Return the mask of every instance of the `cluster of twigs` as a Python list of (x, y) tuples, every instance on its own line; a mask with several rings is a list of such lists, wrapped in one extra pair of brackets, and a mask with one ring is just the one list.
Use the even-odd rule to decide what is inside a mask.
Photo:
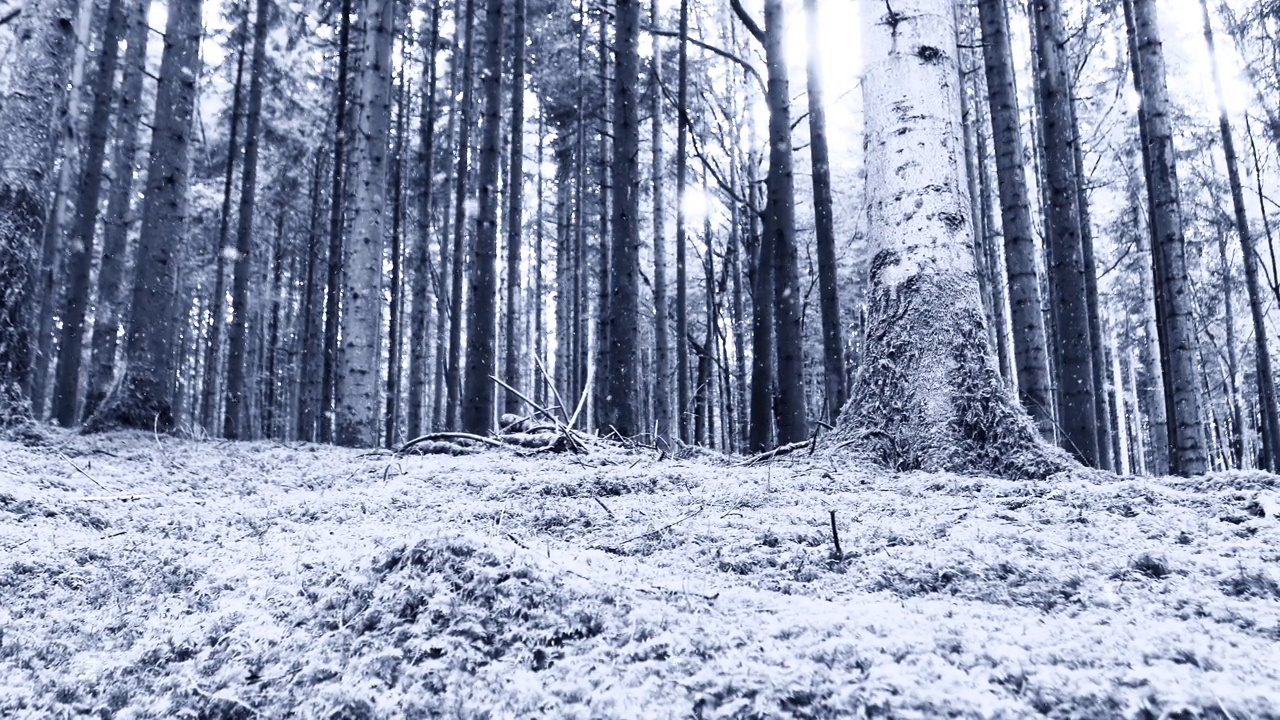
[(534, 453), (547, 452), (571, 452), (577, 454), (586, 454), (589, 437), (574, 429), (583, 409), (593, 381), (593, 368), (589, 368), (586, 382), (572, 415), (566, 415), (566, 405), (540, 360), (535, 357), (535, 361), (554, 397), (556, 405), (549, 408), (535, 401), (495, 376), (489, 376), (498, 385), (518, 398), (530, 408), (531, 414), (527, 416), (505, 414), (500, 417), (500, 431), (491, 437), (470, 433), (450, 431), (429, 433), (408, 441), (397, 450), (397, 454), (464, 454), (490, 447), (513, 447), (529, 449)]

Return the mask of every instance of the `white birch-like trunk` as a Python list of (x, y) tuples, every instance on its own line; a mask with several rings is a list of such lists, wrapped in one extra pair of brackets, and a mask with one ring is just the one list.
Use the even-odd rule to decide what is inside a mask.
[(849, 403), (831, 440), (838, 447), (853, 447), (894, 468), (994, 473), (1009, 477), (1043, 477), (1072, 465), (1064, 453), (1044, 445), (1026, 413), (1012, 400), (999, 375), (989, 342), (971, 249), (973, 232), (969, 198), (963, 179), (963, 147), (953, 8), (949, 0), (896, 0), (889, 4), (863, 3), (864, 96), (869, 238), (873, 247), (864, 362)]

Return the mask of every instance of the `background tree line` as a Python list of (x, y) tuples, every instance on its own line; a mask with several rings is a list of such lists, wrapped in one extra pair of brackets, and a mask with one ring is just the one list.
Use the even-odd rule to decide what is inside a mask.
[[(543, 406), (582, 407), (584, 427), (662, 445), (695, 444), (735, 452), (761, 451), (825, 433), (848, 403), (857, 374), (890, 372), (893, 357), (865, 358), (867, 267), (863, 176), (858, 93), (824, 94), (824, 80), (857, 72), (822, 51), (823, 23), (841, 15), (817, 0), (303, 0), (26, 0), (0, 14), (0, 417), (99, 428), (122, 426), (220, 436), (390, 446), (432, 429), (495, 430), (500, 413), (527, 410), (516, 390)], [(1280, 293), (1272, 230), (1280, 87), (1274, 62), (1280, 6), (1266, 0), (1181, 0), (1177, 14), (1152, 0), (979, 0), (954, 3), (965, 162), (975, 238), (972, 248), (995, 367), (1044, 435), (1092, 466), (1130, 472), (1197, 474), (1211, 468), (1277, 467), (1280, 428), (1271, 355)]]

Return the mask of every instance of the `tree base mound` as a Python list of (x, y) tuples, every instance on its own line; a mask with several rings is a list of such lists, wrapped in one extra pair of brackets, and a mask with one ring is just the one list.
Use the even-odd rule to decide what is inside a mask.
[[(828, 453), (855, 453), (895, 470), (949, 471), (969, 475), (994, 475), (1009, 479), (1042, 479), (1080, 466), (1067, 453), (1046, 443), (995, 369), (982, 313), (976, 303), (955, 302), (966, 295), (958, 277), (919, 275), (894, 286), (879, 285), (871, 298), (864, 368), (836, 428), (826, 440)], [(893, 257), (878, 257), (872, 268), (892, 265)]]

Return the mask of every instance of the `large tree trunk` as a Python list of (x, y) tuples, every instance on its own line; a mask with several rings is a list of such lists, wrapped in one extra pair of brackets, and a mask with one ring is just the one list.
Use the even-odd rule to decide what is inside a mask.
[(847, 382), (845, 365), (843, 332), (837, 284), (835, 237), (828, 147), (820, 63), (819, 26), (817, 0), (805, 0), (808, 40), (807, 86), (811, 160), (813, 176), (815, 227), (824, 354), (826, 405), (828, 421), (834, 421), (847, 400)]
[(980, 0), (979, 6), (989, 103), (991, 111), (1005, 252), (1011, 321), (1019, 398), (1046, 438), (1053, 435), (1053, 407), (1041, 294), (1036, 268), (1037, 263), (1025, 173), (1023, 145), (1005, 0)]
[(198, 52), (201, 38), (201, 0), (169, 0), (164, 50), (159, 75), (154, 125), (139, 244), (138, 260), (127, 337), (125, 374), (118, 388), (86, 426), (92, 430), (120, 426), (167, 432), (174, 428), (172, 393), (174, 332), (172, 319), (176, 284), (176, 249), (188, 229), (187, 198), (190, 147), (199, 62)]
[(89, 301), (94, 238), (98, 215), (113, 96), (112, 92), (119, 44), (125, 22), (123, 0), (109, 0), (107, 7), (107, 20), (102, 36), (102, 44), (92, 90), (94, 101), (88, 127), (88, 141), (76, 200), (75, 217), (71, 233), (66, 277), (68, 284), (61, 313), (62, 327), (53, 397), (52, 416), (60, 424), (68, 428), (78, 420), (77, 409), (80, 390), (85, 317)]
[(261, 123), (265, 61), (265, 45), (269, 5), (267, 0), (257, 0), (250, 74), (242, 182), (233, 268), (232, 295), (232, 323), (230, 327), (227, 363), (227, 388), (223, 435), (230, 440), (248, 436), (245, 395), (246, 389), (246, 353), (248, 326), (250, 272), (252, 259), (254, 214), (256, 202), (258, 161), (261, 133)]
[[(653, 39), (655, 49), (650, 65), (650, 92), (652, 123), (653, 181), (653, 238), (654, 272), (653, 289), (655, 309), (655, 349), (654, 353), (655, 371), (653, 395), (653, 407), (656, 424), (655, 443), (669, 447), (674, 427), (671, 403), (671, 352), (669, 315), (667, 251), (665, 215), (662, 103), (661, 82), (661, 48), (656, 34)], [(658, 27), (659, 19), (658, 0), (651, 0), (650, 21), (653, 27)]]
[(1036, 42), (1035, 57), (1039, 78), (1038, 91), (1043, 113), (1042, 119), (1044, 172), (1048, 203), (1045, 209), (1046, 242), (1051, 248), (1050, 278), (1051, 300), (1056, 312), (1056, 334), (1054, 346), (1059, 384), (1059, 420), (1062, 427), (1064, 448), (1090, 466), (1099, 466), (1098, 429), (1094, 401), (1094, 379), (1083, 251), (1073, 148), (1077, 139), (1070, 109), (1070, 90), (1061, 7), (1058, 0), (1037, 0), (1032, 3)]
[(1141, 102), (1147, 119), (1150, 156), (1150, 193), (1157, 241), (1153, 251), (1158, 258), (1157, 299), (1165, 305), (1160, 331), (1167, 339), (1164, 344), (1168, 358), (1166, 381), (1170, 400), (1170, 470), (1177, 474), (1189, 476), (1205, 473), (1207, 464), (1196, 374), (1196, 340), (1192, 316), (1193, 301), (1186, 256), (1177, 177), (1176, 161), (1164, 58), (1154, 0), (1132, 0), (1134, 34), (1138, 52), (1138, 67), (1141, 78)]
[(72, 40), (71, 19), (76, 8), (73, 0), (27, 3), (18, 21), (17, 44), (11, 51), (18, 62), (12, 67), (6, 96), (0, 97), (0, 191), (0, 428), (26, 423), (31, 418), (29, 402), (21, 388), (29, 373), (31, 357), (30, 323), (35, 299), (31, 295), (37, 252), (48, 213), (48, 198), (52, 183), (53, 144), (50, 138), (60, 94), (54, 91), (64, 74)]
[(494, 384), (491, 377), (496, 374), (496, 327), (498, 191), (497, 185), (500, 148), (502, 51), (503, 47), (503, 0), (487, 0), (483, 84), (484, 103), (479, 161), (476, 239), (469, 284), (469, 315), (467, 326), (467, 352), (464, 395), (462, 401), (462, 427), (464, 431), (484, 435), (492, 429), (495, 404)]
[(639, 435), (643, 431), (640, 408), (640, 327), (639, 148), (639, 60), (638, 49), (640, 0), (616, 0), (614, 48), (616, 60), (613, 88), (613, 178), (612, 241), (609, 285), (612, 292), (608, 308), (609, 315), (610, 347), (605, 409), (608, 413), (599, 420), (602, 430), (615, 430), (624, 437)]
[(129, 215), (135, 187), (134, 179), (139, 137), (144, 111), (142, 93), (149, 28), (146, 22), (151, 0), (137, 0), (129, 5), (130, 25), (124, 59), (116, 122), (116, 135), (111, 162), (111, 183), (104, 222), (104, 242), (98, 277), (97, 299), (94, 312), (93, 341), (83, 418), (95, 412), (109, 391), (113, 378), (124, 299), (122, 295), (128, 250)]
[(1201, 5), (1205, 39), (1208, 47), (1219, 115), (1219, 127), (1227, 169), (1237, 232), (1241, 243), (1247, 290), (1254, 333), (1259, 405), (1262, 417), (1261, 426), (1266, 467), (1274, 472), (1280, 468), (1280, 414), (1277, 410), (1277, 396), (1269, 348), (1257, 259), (1245, 204), (1236, 151), (1217, 63), (1215, 39), (1206, 0), (1201, 0)]
[[(515, 388), (520, 389), (522, 375), (519, 364), (521, 344), (518, 339), (518, 321), (521, 315), (518, 300), (523, 228), (524, 176), (524, 108), (526, 39), (525, 22), (525, 0), (514, 0), (512, 77), (511, 94), (509, 173), (507, 224), (507, 306), (506, 310), (504, 380)], [(519, 413), (524, 403), (514, 393), (506, 392), (504, 410), (509, 413)]]
[(353, 168), (359, 181), (353, 192), (351, 238), (343, 247), (342, 313), (341, 320), (342, 351), (339, 356), (335, 400), (335, 443), (352, 447), (374, 447), (378, 434), (379, 374), (384, 240), (390, 119), (391, 50), (394, 39), (395, 0), (367, 0), (363, 16), (365, 27), (361, 66), (361, 97), (353, 148)]
[(949, 0), (898, 0), (889, 11), (877, 3), (864, 3), (863, 46), (867, 63), (863, 84), (866, 113), (869, 224), (868, 235), (875, 252), (871, 265), (865, 356), (850, 401), (829, 441), (836, 447), (851, 445), (895, 469), (945, 470), (997, 474), (1011, 478), (1043, 477), (1071, 466), (1070, 459), (1042, 442), (1029, 418), (1004, 391), (989, 344), (970, 245), (973, 230), (962, 165), (959, 89), (953, 11)]
[[(401, 408), (403, 323), (404, 298), (403, 185), (403, 163), (406, 127), (407, 78), (402, 68), (400, 83), (396, 127), (396, 143), (392, 159), (391, 184), (391, 212), (392, 218), (390, 258), (391, 273), (390, 280), (388, 358), (383, 444), (388, 450), (396, 446)], [(407, 57), (402, 56), (406, 66)]]

